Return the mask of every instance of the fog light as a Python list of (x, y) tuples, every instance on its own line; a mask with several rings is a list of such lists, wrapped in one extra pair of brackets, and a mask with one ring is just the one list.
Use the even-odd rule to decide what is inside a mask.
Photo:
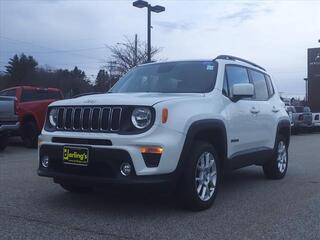
[(48, 156), (42, 156), (41, 159), (41, 163), (44, 168), (48, 168), (49, 158)]
[(127, 176), (131, 174), (131, 165), (128, 163), (122, 163), (120, 167), (120, 171), (123, 176)]

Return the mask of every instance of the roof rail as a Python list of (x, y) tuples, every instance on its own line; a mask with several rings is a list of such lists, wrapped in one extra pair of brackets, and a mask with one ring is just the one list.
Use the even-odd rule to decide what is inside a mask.
[(220, 55), (215, 58), (216, 59), (220, 59), (231, 60), (244, 62), (251, 65), (263, 70), (266, 71), (264, 68), (254, 63), (244, 59), (237, 57), (229, 55)]

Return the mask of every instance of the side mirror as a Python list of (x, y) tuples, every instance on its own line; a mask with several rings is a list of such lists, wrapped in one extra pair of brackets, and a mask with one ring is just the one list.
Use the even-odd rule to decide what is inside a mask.
[(249, 98), (253, 96), (254, 94), (254, 88), (253, 84), (249, 83), (240, 83), (238, 84), (234, 84), (232, 87), (232, 92), (233, 100), (237, 101), (244, 98)]

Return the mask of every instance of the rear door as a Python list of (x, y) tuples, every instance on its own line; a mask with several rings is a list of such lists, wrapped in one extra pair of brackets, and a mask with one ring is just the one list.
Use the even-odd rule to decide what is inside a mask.
[(254, 85), (255, 93), (253, 101), (254, 101), (259, 111), (255, 116), (255, 123), (258, 127), (256, 137), (256, 141), (257, 147), (262, 149), (269, 148), (267, 149), (273, 148), (277, 126), (277, 122), (280, 112), (280, 106), (278, 106), (279, 100), (275, 98), (274, 93), (273, 87), (270, 79), (263, 73), (259, 71), (253, 69), (249, 69), (250, 77), (251, 81)]
[(1, 122), (7, 122), (17, 121), (17, 116), (15, 113), (15, 98), (13, 97), (8, 97), (0, 96), (0, 124), (1, 126)]
[(16, 89), (11, 89), (7, 90), (4, 90), (0, 92), (0, 121), (15, 121), (17, 120), (16, 109)]

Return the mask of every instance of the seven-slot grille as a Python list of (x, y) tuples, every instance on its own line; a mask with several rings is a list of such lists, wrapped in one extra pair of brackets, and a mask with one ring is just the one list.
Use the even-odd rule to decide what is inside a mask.
[(122, 109), (121, 107), (82, 107), (59, 107), (58, 109), (57, 130), (66, 131), (82, 131), (86, 132), (97, 131), (107, 131), (115, 132), (120, 130), (120, 126)]

